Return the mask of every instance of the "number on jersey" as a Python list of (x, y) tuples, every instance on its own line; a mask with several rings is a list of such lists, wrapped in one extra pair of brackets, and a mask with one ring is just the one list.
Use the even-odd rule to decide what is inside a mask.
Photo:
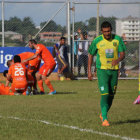
[(24, 71), (22, 67), (21, 68), (17, 68), (16, 66), (15, 71), (15, 76), (23, 76), (24, 75)]

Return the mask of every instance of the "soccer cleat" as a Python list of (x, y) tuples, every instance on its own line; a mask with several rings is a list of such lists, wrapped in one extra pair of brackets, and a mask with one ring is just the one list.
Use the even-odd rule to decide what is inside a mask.
[(108, 121), (106, 120), (105, 120), (102, 122), (102, 126), (109, 126), (110, 125)]
[(140, 94), (133, 103), (134, 104), (140, 104)]
[(56, 94), (56, 89), (55, 91), (48, 93), (48, 95), (52, 95)]
[(103, 118), (101, 114), (100, 113), (100, 117), (99, 115), (101, 121), (103, 121)]
[(46, 92), (40, 91), (40, 95), (44, 95), (45, 93)]
[(31, 87), (29, 85), (26, 91), (26, 95), (30, 95), (31, 91)]
[(33, 91), (33, 95), (37, 95), (40, 94), (35, 88)]

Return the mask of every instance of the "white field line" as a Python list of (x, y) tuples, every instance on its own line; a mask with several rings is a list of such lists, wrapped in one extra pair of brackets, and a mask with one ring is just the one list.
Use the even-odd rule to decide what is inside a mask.
[(115, 138), (118, 138), (124, 140), (140, 140), (138, 139), (137, 139), (129, 137), (117, 135), (104, 132), (97, 131), (90, 129), (83, 129), (76, 126), (63, 125), (63, 124), (54, 123), (43, 120), (39, 120), (29, 119), (22, 119), (18, 117), (12, 117), (14, 116), (6, 117), (0, 116), (0, 118), (4, 118), (5, 119), (6, 118), (15, 120), (26, 121), (24, 120), (29, 121), (35, 121), (40, 122), (44, 124), (55, 126), (60, 127), (67, 128), (80, 131), (82, 132), (86, 132), (94, 134), (100, 135), (104, 136), (103, 135)]
[[(125, 90), (127, 91), (123, 90), (125, 91), (121, 90), (119, 90), (115, 92), (119, 93), (122, 92), (129, 92), (127, 93), (132, 92), (134, 92), (134, 90), (128, 90), (130, 91)], [(99, 92), (99, 90), (94, 91), (97, 92)]]

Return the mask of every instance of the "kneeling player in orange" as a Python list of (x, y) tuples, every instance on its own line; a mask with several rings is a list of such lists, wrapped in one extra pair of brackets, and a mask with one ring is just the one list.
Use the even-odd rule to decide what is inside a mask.
[(10, 66), (7, 77), (7, 80), (10, 81), (12, 80), (12, 83), (11, 88), (12, 92), (20, 94), (26, 95), (26, 92), (25, 92), (27, 88), (27, 70), (24, 64), (21, 63), (21, 61), (20, 56), (16, 55), (14, 57), (14, 64)]
[[(29, 89), (31, 90), (30, 86), (31, 88), (32, 86), (34, 90), (33, 91), (34, 94), (37, 94), (38, 93), (37, 88), (36, 76), (35, 75), (36, 73), (39, 69), (41, 61), (41, 59), (39, 56), (34, 59), (26, 62), (23, 64), (27, 65), (28, 75), (28, 79)], [(33, 56), (35, 54), (32, 52), (23, 52), (25, 53), (17, 54), (20, 56), (21, 60), (22, 61), (27, 59)]]

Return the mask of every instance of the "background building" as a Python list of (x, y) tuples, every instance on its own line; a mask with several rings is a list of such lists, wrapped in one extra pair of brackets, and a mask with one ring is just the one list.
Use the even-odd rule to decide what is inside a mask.
[(62, 33), (60, 32), (42, 32), (44, 33), (40, 33), (40, 40), (47, 42), (52, 42), (57, 43), (60, 39), (62, 35)]
[[(19, 33), (11, 31), (6, 31), (4, 34), (6, 38), (8, 38), (12, 40), (16, 40), (23, 41), (23, 35)], [(0, 35), (2, 35), (2, 32), (0, 32)]]
[(128, 17), (119, 19), (116, 20), (116, 34), (118, 34), (120, 36), (125, 35), (126, 40), (140, 40), (140, 18), (129, 16)]

